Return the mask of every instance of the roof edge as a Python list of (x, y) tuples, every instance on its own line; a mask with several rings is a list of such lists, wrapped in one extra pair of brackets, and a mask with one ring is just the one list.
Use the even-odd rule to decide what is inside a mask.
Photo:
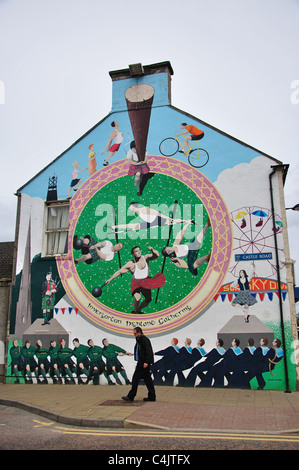
[(213, 130), (223, 135), (224, 136), (229, 138), (240, 144), (245, 146), (270, 159), (277, 163), (279, 165), (283, 165), (283, 162), (256, 148), (230, 135), (223, 131), (194, 116), (172, 105), (169, 105), (171, 108), (186, 115), (187, 116), (203, 124)]
[[(168, 106), (172, 109), (185, 115), (201, 123), (224, 136), (231, 139), (240, 144), (245, 146), (266, 157), (270, 159), (279, 165), (284, 165), (283, 162), (256, 148), (224, 132), (202, 120), (196, 117), (191, 114), (176, 107), (170, 104), (162, 106)], [(87, 131), (65, 150), (55, 158), (34, 176), (31, 178), (19, 188), (16, 191), (15, 195), (18, 195), (25, 186), (26, 186), (42, 173), (55, 162), (71, 149), (91, 132), (99, 125), (102, 123), (113, 114), (116, 113), (115, 111), (107, 114), (104, 118), (99, 121), (91, 128)], [(285, 172), (284, 182), (286, 177), (287, 171)], [(118, 112), (128, 112), (125, 110), (121, 111), (117, 111)]]
[(91, 132), (99, 125), (107, 119), (112, 113), (108, 113), (104, 118), (99, 121), (91, 128), (87, 131), (72, 144), (65, 150), (55, 158), (34, 176), (31, 178), (25, 183), (16, 191), (15, 195), (18, 195), (22, 189), (35, 179), (37, 177), (49, 167), (56, 161), (60, 158), (67, 152), (84, 138)]
[(139, 65), (142, 69), (142, 75), (149, 75), (158, 73), (167, 72), (171, 75), (175, 75), (172, 67), (170, 61), (165, 61), (161, 62), (147, 65), (137, 64), (132, 64), (129, 68), (109, 71), (110, 78), (111, 76), (112, 81), (121, 80), (126, 78), (130, 78), (135, 75), (132, 75), (132, 71), (129, 69), (134, 65)]

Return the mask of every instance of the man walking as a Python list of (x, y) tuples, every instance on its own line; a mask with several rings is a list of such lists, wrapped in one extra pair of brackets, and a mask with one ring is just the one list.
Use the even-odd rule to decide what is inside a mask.
[(145, 401), (156, 401), (156, 397), (155, 390), (151, 376), (150, 365), (154, 362), (154, 358), (152, 346), (150, 341), (143, 333), (141, 327), (136, 327), (132, 330), (136, 340), (134, 351), (134, 357), (137, 363), (133, 376), (132, 381), (132, 387), (127, 396), (121, 397), (125, 401), (133, 402), (136, 395), (140, 379), (143, 379), (148, 390), (148, 396), (143, 399)]

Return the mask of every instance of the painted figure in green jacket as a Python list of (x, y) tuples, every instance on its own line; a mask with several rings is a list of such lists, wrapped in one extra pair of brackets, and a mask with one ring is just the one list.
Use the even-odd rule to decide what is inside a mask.
[(43, 349), (42, 342), (39, 338), (36, 343), (36, 347), (35, 354), (38, 361), (38, 375), (42, 375), (43, 379), (41, 382), (39, 378), (37, 383), (42, 383), (47, 384), (48, 382), (46, 375), (50, 368), (50, 363), (48, 359), (48, 355), (49, 355), (48, 349), (44, 348)]
[(90, 367), (89, 371), (88, 382), (93, 376), (93, 385), (99, 385), (100, 383), (99, 378), (102, 373), (107, 380), (109, 385), (116, 385), (109, 377), (107, 374), (107, 370), (106, 365), (102, 358), (103, 354), (103, 348), (99, 346), (95, 345), (93, 340), (89, 339), (87, 343), (89, 347), (88, 354), (90, 361)]
[(88, 379), (89, 372), (88, 371), (90, 367), (90, 361), (88, 355), (88, 350), (89, 350), (88, 346), (82, 345), (80, 343), (78, 338), (74, 338), (73, 343), (74, 346), (73, 353), (77, 360), (77, 366), (76, 371), (78, 379), (78, 383), (81, 384), (86, 383), (88, 382), (83, 382), (82, 378), (80, 376), (84, 373)]
[[(38, 365), (35, 359), (35, 353), (36, 349), (32, 346), (30, 341), (26, 339), (25, 344), (22, 348), (22, 355), (24, 359), (25, 367), (25, 383), (33, 384), (31, 372), (32, 373), (33, 371), (38, 381)], [(28, 375), (28, 380), (27, 378)]]
[(25, 368), (24, 359), (23, 359), (21, 346), (18, 343), (17, 339), (13, 339), (13, 345), (10, 350), (11, 362), (11, 370), (15, 376), (16, 378), (15, 382), (13, 383), (20, 383), (19, 377), (19, 373), (20, 371), (23, 375), (24, 374)]
[[(75, 384), (75, 381), (72, 372), (76, 369), (76, 365), (72, 359), (73, 354), (73, 350), (67, 347), (66, 348), (66, 343), (64, 339), (63, 338), (59, 340), (60, 348), (58, 352), (58, 355), (60, 371), (65, 380), (65, 384), (69, 384), (70, 383)], [(70, 381), (65, 377), (66, 375), (69, 377)]]
[(51, 340), (50, 343), (49, 353), (50, 359), (50, 375), (52, 379), (54, 384), (62, 384), (62, 382), (59, 371), (59, 363), (58, 352), (60, 348), (60, 347), (59, 343), (58, 345), (55, 340)]
[(131, 384), (127, 377), (126, 371), (121, 363), (118, 359), (118, 356), (128, 355), (132, 354), (127, 352), (123, 349), (119, 347), (108, 342), (107, 338), (103, 338), (102, 342), (104, 346), (103, 351), (103, 355), (106, 359), (107, 373), (109, 375), (113, 375), (115, 379), (117, 384), (123, 385), (118, 376), (118, 372), (122, 376), (126, 384)]

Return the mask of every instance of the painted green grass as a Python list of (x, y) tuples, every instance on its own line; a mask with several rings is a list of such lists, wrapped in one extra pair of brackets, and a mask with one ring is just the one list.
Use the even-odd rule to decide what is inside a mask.
[[(101, 212), (101, 216), (97, 215), (105, 203), (114, 206), (117, 224), (127, 211), (127, 223), (140, 220), (128, 209), (130, 202), (137, 201), (147, 206), (159, 205), (159, 210), (166, 215), (170, 215), (175, 200), (179, 201), (175, 217), (186, 219), (195, 218), (200, 205), (202, 216), (198, 225), (192, 226), (191, 230), (196, 234), (202, 229), (208, 217), (205, 208), (195, 193), (186, 185), (174, 178), (160, 174), (155, 174), (148, 182), (140, 198), (136, 196), (136, 189), (132, 177), (126, 176), (113, 181), (97, 192), (84, 208), (76, 226), (75, 233), (80, 237), (88, 234), (97, 241), (101, 241), (96, 234), (102, 219), (106, 217), (108, 226), (113, 224), (105, 212)], [(166, 280), (165, 286), (159, 290), (158, 302), (156, 304), (156, 289), (152, 290), (152, 301), (143, 313), (150, 313), (163, 310), (173, 305), (185, 297), (198, 283), (207, 267), (206, 262), (198, 270), (198, 275), (194, 276), (187, 270), (178, 268), (167, 258), (164, 269)], [(120, 253), (122, 266), (127, 262), (132, 259), (131, 250), (133, 246), (139, 245), (143, 254), (149, 253), (147, 246), (151, 246), (160, 253), (160, 257), (150, 263), (150, 277), (161, 271), (164, 258), (161, 253), (162, 248), (166, 245), (170, 227), (135, 232), (129, 232), (125, 235), (120, 233), (118, 237), (124, 246)], [(109, 285), (104, 287), (100, 301), (107, 306), (118, 311), (128, 313), (132, 311), (133, 301), (130, 292), (130, 287), (132, 276), (129, 272), (112, 281)], [(89, 292), (96, 286), (102, 285), (113, 273), (119, 269), (118, 259), (116, 255), (113, 260), (109, 262), (98, 261), (90, 265), (83, 263), (76, 265), (78, 275)], [(210, 253), (212, 249), (212, 231), (209, 227), (200, 251), (200, 256)], [(174, 225), (170, 245), (183, 226), (184, 225)], [(110, 239), (114, 245), (115, 235), (110, 235), (101, 239)], [(78, 258), (82, 253), (78, 250), (73, 250), (74, 257)], [(110, 230), (105, 227), (106, 232)], [(191, 240), (186, 240), (187, 244)]]

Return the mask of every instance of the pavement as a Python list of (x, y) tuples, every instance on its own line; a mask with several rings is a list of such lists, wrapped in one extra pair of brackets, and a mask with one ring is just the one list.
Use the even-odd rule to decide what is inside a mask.
[(190, 388), (171, 386), (156, 387), (157, 402), (143, 402), (143, 398), (148, 395), (145, 385), (140, 385), (134, 403), (124, 403), (121, 397), (127, 394), (130, 389), (130, 385), (97, 385), (11, 384), (0, 383), (0, 405), (17, 407), (50, 420), (70, 425), (98, 428), (145, 428), (176, 431), (265, 433), (269, 434), (299, 433), (299, 392), (287, 392), (274, 390), (248, 390), (221, 388)]

